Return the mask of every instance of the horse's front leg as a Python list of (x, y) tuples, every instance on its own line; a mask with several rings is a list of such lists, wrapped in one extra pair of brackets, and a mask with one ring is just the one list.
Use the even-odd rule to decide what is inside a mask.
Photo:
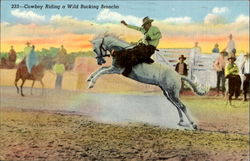
[(95, 77), (95, 75), (101, 71), (110, 67), (111, 66), (104, 66), (100, 68), (93, 73), (88, 77), (87, 82), (90, 82), (93, 77)]
[(88, 89), (89, 88), (93, 88), (96, 82), (99, 77), (105, 74), (120, 74), (122, 71), (123, 70), (119, 68), (115, 68), (114, 66), (112, 66), (106, 69), (104, 69), (100, 71), (93, 77), (89, 83)]

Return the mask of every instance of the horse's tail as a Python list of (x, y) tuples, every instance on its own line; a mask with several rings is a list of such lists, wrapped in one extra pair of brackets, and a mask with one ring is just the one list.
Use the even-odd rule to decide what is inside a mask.
[(205, 88), (201, 88), (201, 87), (200, 83), (199, 85), (195, 82), (194, 82), (190, 79), (184, 76), (182, 76), (181, 79), (182, 80), (187, 82), (191, 87), (194, 92), (198, 95), (203, 96), (204, 95), (209, 91), (210, 87), (209, 86), (205, 86)]

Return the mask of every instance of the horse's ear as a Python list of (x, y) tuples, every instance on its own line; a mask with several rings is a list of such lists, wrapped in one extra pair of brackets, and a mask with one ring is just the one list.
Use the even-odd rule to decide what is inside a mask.
[(93, 44), (95, 43), (91, 40), (88, 41), (92, 44)]

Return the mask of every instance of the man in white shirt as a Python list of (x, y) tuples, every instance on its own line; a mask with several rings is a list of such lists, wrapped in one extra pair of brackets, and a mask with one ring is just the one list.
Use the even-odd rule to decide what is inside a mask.
[(232, 53), (235, 57), (236, 51), (235, 46), (235, 42), (234, 42), (232, 34), (229, 35), (229, 40), (227, 44), (227, 46), (225, 50), (231, 55)]
[(250, 53), (246, 53), (244, 56), (244, 59), (241, 67), (242, 71), (242, 74), (244, 74), (243, 88), (244, 100), (245, 101), (247, 101), (247, 94), (250, 87)]
[(192, 79), (195, 77), (193, 77), (195, 65), (196, 67), (198, 64), (198, 60), (201, 53), (201, 48), (197, 45), (200, 43), (196, 42), (195, 41), (195, 45), (191, 50), (189, 62), (190, 70), (191, 68), (190, 73)]

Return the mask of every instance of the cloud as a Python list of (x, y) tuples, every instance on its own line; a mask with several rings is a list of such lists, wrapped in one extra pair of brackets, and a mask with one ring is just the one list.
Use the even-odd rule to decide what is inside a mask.
[(249, 24), (249, 16), (244, 15), (240, 15), (236, 18), (235, 23), (238, 23)]
[(209, 13), (204, 19), (204, 23), (207, 24), (215, 24), (213, 25), (220, 24), (225, 24), (227, 22), (225, 18), (223, 16), (215, 14)]
[(140, 18), (130, 15), (125, 16), (120, 14), (121, 13), (110, 11), (109, 9), (105, 9), (101, 11), (97, 17), (98, 22), (99, 21), (108, 22), (113, 22), (118, 23), (122, 20), (124, 20), (129, 24), (137, 25), (141, 25), (142, 21), (142, 18)]
[(58, 14), (56, 15), (51, 16), (50, 20), (50, 24), (56, 28), (60, 28), (66, 31), (66, 32), (70, 32), (80, 34), (86, 33), (93, 32), (95, 31), (95, 27), (93, 22), (88, 21), (84, 21), (78, 20), (78, 19), (71, 16), (62, 16)]
[(215, 7), (212, 9), (212, 13), (219, 14), (225, 13), (229, 11), (230, 10), (226, 7)]
[(169, 23), (172, 24), (184, 24), (191, 23), (191, 17), (190, 17), (184, 16), (186, 17), (169, 17), (163, 20), (163, 22)]
[(45, 20), (45, 16), (42, 16), (37, 14), (32, 11), (21, 11), (18, 9), (14, 10), (11, 11), (11, 15), (12, 15), (25, 21), (26, 22), (33, 22), (37, 23), (44, 22)]

